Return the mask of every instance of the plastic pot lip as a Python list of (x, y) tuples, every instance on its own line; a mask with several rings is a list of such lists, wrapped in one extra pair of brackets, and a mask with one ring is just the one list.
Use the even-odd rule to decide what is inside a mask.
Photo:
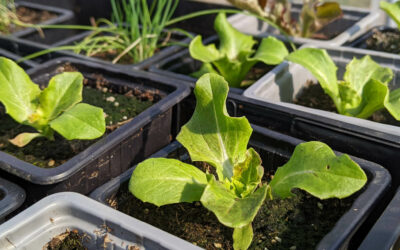
[[(365, 189), (353, 203), (351, 208), (340, 218), (334, 227), (319, 243), (316, 249), (339, 249), (345, 242), (348, 235), (357, 230), (373, 209), (377, 204), (377, 200), (382, 196), (389, 187), (391, 182), (391, 176), (387, 170), (378, 164), (355, 157), (349, 156), (360, 165), (367, 174), (369, 180), (365, 187)], [(106, 200), (118, 190), (121, 184), (129, 180), (136, 165), (120, 175), (94, 190), (90, 195), (91, 198), (106, 205)], [(302, 140), (286, 135), (256, 125), (252, 125), (255, 136), (259, 135), (268, 137), (275, 141), (282, 142), (291, 147), (291, 154), (295, 146), (303, 142)], [(175, 141), (170, 144), (150, 157), (153, 158), (164, 157), (170, 153), (182, 147), (179, 142)], [(250, 144), (254, 143), (254, 139), (250, 139)], [(340, 155), (340, 152), (335, 151), (335, 154)], [(283, 154), (288, 153), (286, 149)], [(260, 143), (255, 143), (261, 147)], [(277, 151), (281, 150), (277, 146)]]
[[(0, 56), (6, 57), (13, 60), (14, 61), (16, 61), (22, 58), (23, 57), (19, 56), (18, 55), (8, 51), (1, 48), (0, 49)], [(25, 60), (25, 61), (20, 63), (20, 67), (21, 66), (24, 68), (32, 68), (38, 66), (38, 64), (30, 60)]]
[[(322, 40), (306, 38), (296, 37), (289, 36), (290, 41), (300, 44), (307, 44), (309, 43), (317, 45), (335, 46), (339, 46), (350, 40), (351, 40), (363, 33), (373, 25), (376, 25), (376, 23), (383, 14), (378, 11), (372, 12), (367, 9), (357, 7), (345, 6), (341, 6), (344, 14), (343, 18), (347, 15), (352, 15), (352, 13), (358, 13), (366, 15), (346, 30), (339, 34), (335, 37), (329, 40)], [(243, 14), (237, 14), (228, 18), (229, 22), (234, 25), (240, 22), (243, 17)], [(257, 34), (254, 36), (263, 37), (272, 35), (282, 40), (287, 40), (286, 36), (267, 33), (263, 33)], [(292, 6), (292, 11), (301, 9), (302, 4), (294, 3)]]
[(0, 221), (6, 217), (9, 214), (15, 210), (22, 205), (25, 200), (26, 196), (25, 192), (22, 188), (17, 185), (2, 178), (0, 178), (0, 192), (4, 192), (4, 197), (0, 201)]
[[(0, 151), (0, 168), (32, 183), (43, 185), (48, 185), (58, 183), (67, 179), (71, 176), (79, 171), (92, 161), (96, 159), (103, 152), (121, 141), (128, 136), (136, 133), (155, 118), (162, 114), (173, 107), (190, 94), (190, 89), (182, 82), (178, 80), (170, 80), (163, 77), (148, 72), (131, 70), (131, 72), (127, 72), (121, 69), (113, 68), (91, 62), (85, 62), (75, 58), (58, 58), (47, 62), (37, 67), (27, 71), (28, 75), (47, 68), (52, 65), (64, 62), (70, 62), (87, 66), (96, 70), (101, 70), (106, 74), (109, 72), (132, 77), (133, 78), (144, 78), (156, 82), (160, 85), (169, 87), (175, 89), (162, 99), (132, 119), (132, 121), (122, 126), (105, 137), (70, 159), (65, 163), (55, 168), (49, 169), (40, 168), (8, 154)], [(12, 166), (11, 168), (6, 165)]]
[[(337, 130), (340, 129), (341, 133), (355, 134), (361, 137), (368, 138), (396, 148), (400, 148), (400, 127), (391, 125), (383, 124), (363, 119), (345, 116), (331, 112), (311, 108), (289, 103), (278, 101), (270, 101), (263, 97), (257, 96), (257, 92), (261, 89), (271, 85), (274, 78), (294, 63), (288, 62), (283, 62), (247, 89), (243, 95), (248, 98), (256, 101), (260, 105), (272, 107), (278, 105), (280, 110), (296, 115), (296, 119), (307, 123), (323, 125)], [(381, 58), (385, 63), (389, 63), (395, 65), (400, 65), (400, 56), (381, 52), (346, 47), (322, 46), (318, 45), (306, 44), (300, 48), (310, 47), (321, 48), (330, 51), (342, 53), (347, 57), (355, 55), (369, 55), (373, 58)]]
[[(0, 240), (4, 239), (14, 232), (32, 224), (34, 219), (41, 216), (54, 216), (59, 217), (67, 213), (66, 210), (79, 211), (85, 211), (85, 213), (79, 213), (73, 216), (78, 218), (82, 221), (86, 221), (86, 212), (89, 216), (102, 219), (107, 224), (115, 225), (127, 231), (134, 233), (137, 237), (136, 241), (140, 243), (144, 238), (151, 239), (166, 249), (191, 249), (195, 250), (200, 248), (193, 245), (177, 237), (167, 233), (155, 227), (131, 217), (107, 206), (99, 203), (81, 194), (70, 192), (61, 192), (44, 198), (16, 216), (0, 226)], [(49, 212), (55, 207), (62, 208), (58, 214), (48, 214), (45, 212)], [(69, 225), (64, 222), (66, 228), (75, 228), (80, 225)], [(111, 235), (117, 235), (122, 233), (114, 232), (110, 232)], [(30, 238), (39, 237), (35, 235), (31, 235)], [(7, 245), (12, 239), (7, 239)], [(96, 225), (99, 227), (102, 225)]]
[(400, 203), (400, 187), (396, 193), (394, 197), (383, 213), (379, 218), (361, 244), (359, 248), (360, 250), (364, 250), (385, 249), (385, 250), (394, 249), (394, 245), (398, 240), (400, 236), (400, 209), (399, 211)]
[[(53, 24), (57, 24), (62, 23), (73, 18), (74, 17), (74, 13), (70, 10), (52, 6), (49, 6), (41, 4), (22, 1), (17, 1), (19, 2), (15, 2), (16, 6), (22, 6), (27, 7), (33, 9), (37, 9), (51, 12), (57, 14), (57, 17), (46, 21), (39, 24), (46, 24), (48, 25)], [(32, 28), (27, 28), (20, 31), (11, 34), (12, 37), (16, 37), (19, 38), (28, 35), (32, 33), (37, 32), (36, 29)]]

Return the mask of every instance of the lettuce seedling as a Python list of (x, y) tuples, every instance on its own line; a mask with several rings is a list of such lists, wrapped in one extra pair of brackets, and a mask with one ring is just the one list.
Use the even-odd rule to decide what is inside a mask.
[(400, 29), (400, 1), (399, 1), (392, 3), (384, 1), (381, 1), (380, 4), (380, 8), (386, 12), (396, 23), (398, 27), (399, 31)]
[(319, 82), (325, 93), (329, 95), (333, 101), (339, 113), (344, 115), (356, 117), (365, 119), (369, 117), (376, 111), (386, 108), (396, 120), (400, 120), (400, 88), (393, 91), (389, 91), (388, 84), (393, 79), (393, 73), (391, 69), (382, 67), (374, 61), (367, 55), (360, 59), (354, 58), (346, 67), (346, 71), (342, 81), (337, 81), (337, 68), (333, 61), (325, 50), (313, 48), (304, 48), (294, 52), (287, 57), (287, 60), (300, 64), (311, 72)]
[(80, 103), (82, 100), (83, 76), (77, 72), (67, 72), (54, 76), (50, 81), (47, 88), (42, 91), (37, 84), (33, 83), (28, 75), (13, 61), (0, 56), (0, 101), (5, 107), (7, 113), (16, 121), (24, 125), (28, 125), (36, 129), (38, 133), (22, 133), (9, 141), (17, 146), (22, 147), (26, 145), (35, 138), (40, 137), (45, 137), (54, 140), (54, 130), (64, 137), (69, 140), (76, 139), (94, 139), (99, 137), (105, 133), (105, 119), (102, 109), (84, 103)]
[(202, 61), (203, 65), (200, 70), (192, 76), (199, 77), (206, 73), (216, 73), (222, 75), (228, 82), (231, 87), (241, 87), (241, 84), (252, 67), (258, 62), (262, 62), (271, 65), (275, 65), (280, 64), (289, 53), (284, 43), (273, 37), (264, 38), (256, 52), (252, 49), (257, 42), (252, 37), (241, 33), (232, 27), (230, 23), (227, 21), (225, 13), (219, 13), (215, 20), (214, 27), (219, 36), (220, 43), (218, 50), (214, 43), (206, 46), (202, 45), (202, 36), (195, 37), (190, 44), (189, 49), (191, 56), (195, 59)]
[(333, 21), (343, 16), (343, 14), (339, 4), (335, 2), (325, 2), (323, 3), (319, 0), (303, 0), (303, 6), (298, 21), (293, 19), (291, 11), (291, 2), (287, 0), (227, 0), (237, 7), (251, 12), (268, 20), (275, 24), (283, 31), (291, 36), (302, 37), (311, 37), (322, 28)]
[(272, 181), (268, 184), (262, 181), (264, 172), (259, 154), (252, 148), (247, 149), (252, 131), (250, 124), (245, 117), (235, 118), (228, 115), (226, 108), (226, 100), (228, 92), (228, 84), (222, 77), (216, 74), (206, 74), (198, 80), (194, 91), (197, 99), (197, 105), (191, 120), (181, 130), (177, 139), (188, 151), (192, 160), (205, 162), (216, 169), (216, 176), (212, 174), (203, 172), (194, 166), (174, 159), (156, 158), (145, 160), (136, 167), (130, 180), (129, 189), (133, 195), (144, 202), (149, 202), (159, 206), (176, 203), (200, 201), (204, 207), (212, 211), (223, 225), (233, 228), (234, 249), (247, 249), (251, 243), (253, 238), (252, 222), (266, 198), (285, 198), (295, 195), (290, 191), (294, 188), (300, 188), (319, 198), (324, 199), (335, 197), (342, 198), (347, 197), (363, 187), (367, 181), (367, 177), (361, 168), (346, 155), (337, 157), (328, 146), (320, 142), (307, 142), (297, 146), (290, 160), (277, 170)]

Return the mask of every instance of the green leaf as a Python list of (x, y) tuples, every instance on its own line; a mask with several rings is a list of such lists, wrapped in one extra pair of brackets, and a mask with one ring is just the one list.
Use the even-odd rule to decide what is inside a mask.
[(196, 36), (191, 42), (189, 46), (189, 51), (192, 58), (199, 60), (205, 63), (209, 63), (219, 59), (222, 56), (218, 50), (216, 49), (215, 44), (211, 44), (206, 46), (203, 45), (201, 36)]
[(248, 249), (252, 241), (253, 237), (253, 229), (251, 223), (241, 228), (235, 228), (233, 234), (233, 239), (234, 243), (233, 244), (233, 248), (236, 250), (244, 250)]
[(339, 91), (341, 102), (340, 101), (341, 106), (337, 108), (339, 113), (345, 115), (352, 115), (348, 113), (348, 109), (353, 109), (359, 106), (361, 102), (361, 97), (355, 90), (351, 88), (349, 83), (341, 81), (338, 82)]
[(174, 159), (156, 158), (154, 159), (149, 159), (139, 164), (133, 172), (129, 185), (129, 189), (131, 193), (144, 202), (149, 202), (159, 206), (182, 202), (188, 202), (199, 201), (207, 184), (206, 174), (201, 171), (192, 165), (186, 164)]
[(43, 135), (39, 133), (21, 133), (14, 138), (9, 140), (9, 142), (16, 146), (20, 147), (24, 147), (25, 146), (29, 143), (34, 139), (40, 137), (44, 136)]
[(290, 160), (283, 166), (277, 170), (270, 184), (271, 189), (274, 197), (285, 198), (293, 196), (291, 192), (292, 188), (300, 188), (321, 199), (335, 198), (344, 198), (349, 196), (363, 187), (367, 181), (367, 177), (363, 170), (347, 155), (336, 156), (332, 150), (324, 143), (314, 141), (300, 144), (296, 148)]
[(200, 69), (197, 71), (191, 74), (192, 77), (199, 78), (205, 74), (209, 73), (213, 73), (218, 74), (218, 73), (213, 67), (211, 63), (203, 63)]
[(400, 120), (400, 88), (390, 92), (390, 94), (386, 96), (384, 103), (384, 105), (386, 108), (396, 120)]
[(228, 91), (228, 84), (221, 76), (214, 74), (206, 74), (198, 80), (194, 92), (196, 96), (197, 104), (193, 116), (186, 125), (182, 127), (177, 139), (188, 151), (193, 161), (203, 161), (208, 163), (216, 168), (219, 179), (222, 181), (226, 178), (230, 180), (233, 175), (233, 168), (236, 163), (244, 160), (246, 154), (248, 141), (252, 132), (252, 128), (245, 117), (235, 118), (229, 116), (226, 109), (226, 102)]
[(335, 19), (339, 17), (343, 14), (339, 3), (335, 2), (326, 2), (321, 4), (316, 7), (316, 15), (318, 19), (319, 23), (320, 22), (328, 23)]
[(394, 2), (396, 3), (391, 3), (384, 1), (380, 1), (380, 8), (384, 10), (396, 23), (398, 25), (398, 29), (400, 29), (400, 1)]
[(208, 184), (205, 189), (201, 198), (201, 201), (204, 207), (205, 207), (214, 213), (220, 222), (226, 226), (235, 228), (242, 227), (249, 225), (253, 220), (265, 199), (268, 191), (268, 185), (263, 185), (250, 195), (244, 198), (238, 198), (234, 193), (229, 190), (221, 183), (215, 180), (214, 175), (207, 175), (208, 180)]
[(36, 109), (37, 105), (37, 100), (41, 91), (40, 90), (38, 85), (34, 84), (24, 70), (11, 60), (0, 56), (0, 102), (6, 107), (6, 112), (15, 120), (20, 123), (22, 123), (28, 120), (30, 115), (32, 115)]
[(63, 114), (50, 122), (50, 127), (56, 131), (64, 137), (69, 140), (76, 139), (94, 139), (99, 137), (103, 135), (105, 131), (105, 120), (103, 110), (94, 106), (87, 104), (83, 103), (79, 103), (72, 108), (63, 113)]
[(219, 49), (222, 54), (227, 56), (230, 59), (236, 59), (242, 51), (252, 51), (253, 46), (257, 43), (252, 36), (246, 35), (233, 28), (231, 24), (227, 20), (226, 15), (223, 11), (217, 15), (215, 20), (214, 27), (218, 35), (220, 40), (220, 44)]
[(361, 59), (354, 58), (346, 67), (346, 71), (344, 75), (344, 81), (346, 81), (352, 89), (353, 89), (360, 95), (364, 91), (364, 87), (370, 79), (374, 79), (379, 81), (385, 84), (389, 83), (393, 77), (393, 73), (391, 69), (382, 67), (374, 61), (373, 61), (368, 54)]
[(266, 64), (269, 65), (276, 65), (281, 63), (289, 53), (284, 43), (281, 41), (275, 38), (276, 37), (269, 36), (268, 38), (264, 38), (261, 43), (256, 52), (256, 53), (253, 58), (250, 58), (250, 60), (254, 60), (261, 61)]
[(337, 68), (336, 66), (326, 51), (327, 50), (312, 48), (305, 48), (292, 52), (286, 59), (292, 62), (297, 63), (301, 65), (311, 72), (317, 79), (324, 90), (332, 99), (335, 102), (336, 106), (340, 106), (339, 91), (337, 84), (337, 78), (336, 74)]
[(246, 154), (246, 159), (242, 162), (237, 163), (234, 167), (233, 174), (232, 183), (237, 196), (242, 197), (242, 198), (247, 196), (253, 192), (261, 182), (262, 177), (264, 173), (264, 169), (261, 165), (261, 159), (257, 152), (251, 147)]
[(62, 113), (72, 107), (76, 104), (82, 101), (83, 77), (81, 73), (75, 72), (66, 72), (55, 76), (51, 79), (47, 88), (43, 90), (39, 98), (40, 102), (37, 113), (41, 114), (42, 118), (46, 121), (50, 121), (54, 119)]

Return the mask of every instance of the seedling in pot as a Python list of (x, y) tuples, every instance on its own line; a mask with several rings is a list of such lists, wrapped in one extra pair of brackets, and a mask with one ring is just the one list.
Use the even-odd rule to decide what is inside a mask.
[(290, 54), (287, 58), (289, 61), (300, 64), (311, 72), (316, 78), (325, 92), (333, 101), (339, 113), (344, 115), (367, 119), (376, 111), (386, 108), (396, 120), (400, 120), (400, 88), (390, 91), (387, 84), (393, 79), (393, 71), (389, 68), (382, 67), (371, 59), (368, 55), (360, 59), (354, 58), (346, 67), (346, 71), (343, 77), (343, 81), (337, 81), (337, 67), (328, 54), (326, 50), (313, 48), (304, 48)]
[(206, 46), (202, 45), (202, 36), (195, 37), (190, 44), (189, 50), (192, 57), (203, 62), (201, 69), (192, 76), (199, 77), (206, 73), (217, 73), (224, 77), (228, 82), (231, 87), (242, 87), (243, 80), (254, 65), (259, 62), (262, 62), (269, 65), (276, 65), (282, 62), (289, 53), (284, 43), (273, 37), (263, 38), (256, 52), (253, 48), (257, 42), (252, 36), (246, 35), (233, 28), (226, 18), (226, 13), (219, 13), (215, 20), (214, 27), (219, 36), (220, 42), (218, 50), (214, 43)]
[(253, 148), (246, 149), (253, 129), (245, 117), (235, 118), (229, 116), (226, 109), (226, 101), (228, 90), (228, 84), (221, 76), (214, 74), (207, 74), (200, 78), (195, 87), (195, 92), (197, 103), (195, 111), (191, 119), (181, 130), (177, 139), (188, 151), (192, 161), (203, 161), (216, 169), (216, 175), (205, 173), (193, 166), (174, 159), (156, 158), (146, 160), (138, 165), (133, 172), (129, 185), (129, 190), (140, 200), (160, 206), (177, 203), (199, 201), (208, 209), (213, 212), (221, 223), (234, 229), (233, 235), (234, 249), (247, 249), (251, 244), (253, 237), (252, 222), (261, 206), (267, 200), (278, 198), (283, 199), (293, 196), (292, 189), (299, 188), (321, 199), (335, 198), (343, 198), (349, 196), (363, 187), (367, 181), (367, 177), (361, 168), (346, 155), (336, 156), (328, 146), (320, 142), (309, 142), (298, 145), (289, 161), (277, 170), (272, 180), (269, 184), (263, 181), (264, 170), (261, 164), (261, 158)]
[(13, 144), (20, 147), (27, 145), (33, 139), (39, 137), (45, 137), (54, 141), (54, 133), (57, 132), (68, 140), (79, 139), (94, 139), (103, 135), (105, 131), (105, 119), (102, 109), (82, 102), (83, 75), (77, 72), (66, 72), (55, 76), (50, 80), (47, 88), (41, 90), (37, 84), (33, 83), (24, 70), (11, 60), (1, 57), (0, 59), (0, 100), (9, 115), (16, 121), (21, 124), (31, 126), (38, 131), (34, 133), (26, 132), (18, 135), (9, 141)]
[(326, 25), (343, 16), (343, 14), (339, 4), (335, 2), (325, 2), (323, 3), (319, 0), (303, 0), (303, 5), (298, 22), (292, 18), (291, 7), (291, 2), (287, 0), (227, 0), (237, 7), (251, 12), (267, 19), (276, 24), (282, 30), (292, 36), (308, 38), (312, 36)]

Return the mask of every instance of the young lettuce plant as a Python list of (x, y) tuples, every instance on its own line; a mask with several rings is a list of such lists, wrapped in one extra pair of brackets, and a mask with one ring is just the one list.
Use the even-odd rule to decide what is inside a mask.
[(234, 229), (233, 235), (234, 249), (247, 249), (251, 244), (253, 237), (252, 222), (265, 199), (284, 198), (294, 196), (291, 190), (295, 188), (300, 188), (319, 198), (324, 199), (335, 197), (340, 198), (347, 197), (363, 187), (367, 181), (367, 177), (361, 168), (346, 155), (337, 157), (328, 146), (320, 142), (310, 142), (301, 144), (297, 146), (290, 160), (277, 170), (272, 181), (268, 184), (262, 181), (264, 170), (261, 164), (261, 158), (253, 148), (247, 148), (252, 131), (250, 124), (245, 117), (235, 118), (229, 116), (226, 109), (226, 100), (228, 92), (228, 84), (222, 77), (216, 74), (206, 74), (198, 80), (194, 91), (197, 99), (197, 105), (191, 120), (181, 130), (177, 139), (188, 151), (192, 161), (202, 161), (216, 168), (216, 177), (212, 174), (203, 172), (194, 166), (174, 159), (158, 158), (149, 159), (139, 164), (133, 172), (129, 185), (129, 189), (133, 195), (144, 202), (149, 202), (159, 206), (176, 203), (200, 201), (206, 208), (213, 212), (221, 223), (226, 226)]
[(400, 29), (400, 1), (397, 1), (393, 3), (388, 2), (384, 1), (381, 1), (380, 4), (380, 8), (386, 12), (396, 23), (398, 27), (399, 31)]
[(232, 87), (240, 87), (247, 74), (256, 63), (261, 62), (271, 65), (276, 65), (282, 62), (289, 53), (284, 43), (273, 37), (263, 39), (256, 52), (252, 49), (257, 42), (252, 37), (241, 33), (232, 27), (230, 23), (227, 21), (225, 13), (219, 13), (215, 20), (214, 27), (219, 36), (220, 43), (218, 50), (214, 43), (206, 46), (202, 45), (202, 36), (195, 37), (190, 44), (189, 49), (191, 56), (195, 59), (202, 61), (203, 65), (199, 71), (193, 75), (199, 77), (206, 73), (217, 73), (224, 77)]
[(325, 2), (323, 3), (319, 0), (303, 0), (303, 6), (300, 15), (300, 21), (294, 20), (291, 14), (291, 2), (287, 0), (227, 0), (237, 7), (251, 12), (257, 15), (267, 19), (276, 24), (282, 30), (292, 36), (311, 37), (322, 28), (333, 21), (341, 17), (343, 14), (339, 4), (335, 2)]
[(365, 119), (369, 117), (376, 111), (386, 108), (396, 120), (400, 120), (400, 88), (393, 91), (389, 91), (388, 84), (393, 79), (393, 73), (391, 69), (382, 67), (374, 61), (367, 55), (360, 59), (354, 58), (346, 67), (346, 71), (342, 81), (337, 81), (337, 68), (333, 61), (325, 50), (313, 48), (304, 48), (291, 53), (287, 58), (289, 61), (300, 64), (311, 72), (319, 82), (325, 93), (329, 95), (333, 101), (339, 113), (344, 115), (356, 117)]
[(94, 139), (99, 137), (105, 133), (105, 119), (102, 109), (84, 103), (80, 103), (82, 100), (83, 76), (77, 72), (67, 72), (54, 76), (49, 82), (48, 87), (42, 91), (37, 84), (33, 83), (28, 75), (13, 61), (0, 56), (0, 101), (4, 106), (8, 114), (16, 121), (21, 124), (30, 126), (36, 129), (38, 133), (22, 133), (9, 141), (16, 146), (23, 147), (36, 137), (45, 137), (54, 141), (54, 132), (57, 132), (68, 140), (77, 139)]

